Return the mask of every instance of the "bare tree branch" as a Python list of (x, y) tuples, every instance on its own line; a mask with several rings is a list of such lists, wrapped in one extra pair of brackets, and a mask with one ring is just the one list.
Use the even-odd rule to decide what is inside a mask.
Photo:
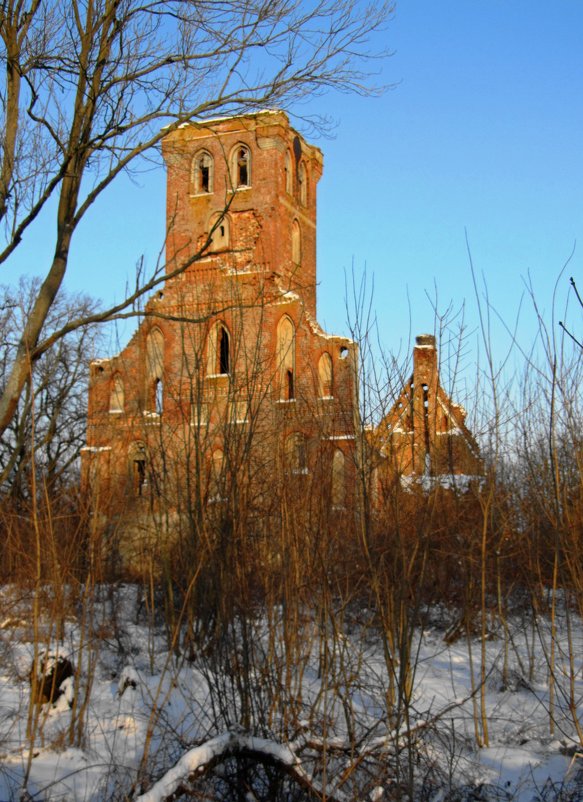
[[(158, 156), (159, 143), (169, 129), (213, 115), (228, 115), (289, 105), (308, 95), (330, 88), (367, 94), (381, 89), (370, 84), (368, 63), (381, 55), (370, 38), (383, 29), (393, 10), (390, 0), (367, 6), (357, 0), (320, 0), (307, 4), (289, 0), (81, 0), (60, 3), (55, 0), (26, 0), (20, 3), (0, 2), (0, 38), (5, 72), (0, 75), (0, 105), (3, 135), (0, 139), (0, 220), (4, 228), (4, 241), (0, 243), (0, 264), (7, 262), (51, 197), (57, 201), (53, 243), (48, 248), (46, 273), (23, 327), (16, 354), (0, 398), (0, 435), (16, 413), (18, 401), (35, 361), (60, 337), (85, 322), (72, 321), (42, 343), (42, 332), (69, 265), (69, 253), (75, 230), (95, 200), (124, 171), (135, 170)], [(113, 319), (136, 300), (136, 292), (102, 314), (101, 320)], [(147, 292), (163, 278), (156, 276), (143, 284), (137, 294)]]

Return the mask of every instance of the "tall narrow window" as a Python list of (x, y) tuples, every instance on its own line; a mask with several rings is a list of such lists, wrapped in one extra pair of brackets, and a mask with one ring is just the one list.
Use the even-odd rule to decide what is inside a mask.
[(277, 359), (279, 370), (280, 392), (280, 398), (283, 400), (292, 400), (295, 396), (295, 328), (293, 323), (287, 315), (284, 315), (279, 322), (277, 330)]
[(214, 169), (213, 160), (210, 154), (206, 150), (195, 155), (193, 162), (193, 188), (194, 194), (205, 194), (213, 192)]
[(146, 463), (144, 459), (137, 459), (133, 461), (134, 477), (134, 491), (136, 496), (142, 496), (145, 484), (146, 484)]
[(230, 355), (229, 336), (227, 330), (222, 326), (219, 333), (219, 374), (228, 374), (230, 371)]
[(225, 325), (221, 322), (217, 322), (210, 330), (207, 343), (207, 376), (220, 375), (225, 375), (230, 373), (232, 368), (231, 359), (231, 352), (230, 335)]
[(233, 183), (235, 188), (241, 188), (250, 186), (251, 182), (251, 165), (250, 152), (248, 147), (244, 145), (238, 145), (233, 154)]
[(343, 506), (345, 501), (345, 457), (343, 453), (340, 449), (336, 449), (333, 456), (332, 465), (332, 476), (331, 497), (332, 505), (336, 507)]
[(123, 412), (125, 405), (125, 399), (124, 384), (121, 376), (118, 374), (114, 376), (110, 396), (110, 412)]
[(298, 221), (294, 220), (292, 225), (291, 240), (292, 261), (295, 265), (299, 265), (301, 261), (301, 240), (300, 227)]
[(286, 373), (286, 397), (288, 401), (294, 399), (294, 377), (292, 369), (288, 369)]
[(425, 447), (424, 473), (427, 475), (431, 474), (431, 429), (429, 417), (429, 388), (427, 384), (422, 384), (423, 400), (423, 423)]
[(163, 371), (164, 339), (162, 332), (158, 328), (154, 328), (148, 333), (146, 343), (147, 370), (150, 378), (161, 378)]
[(320, 357), (318, 365), (318, 374), (319, 396), (322, 398), (330, 398), (333, 393), (333, 373), (332, 360), (329, 353), (325, 352)]
[(292, 162), (292, 158), (290, 152), (286, 150), (285, 161), (285, 188), (287, 193), (291, 195), (293, 191), (293, 181)]
[(298, 174), (299, 196), (300, 202), (303, 206), (307, 206), (308, 198), (307, 174), (304, 162), (301, 162), (298, 168)]
[(147, 457), (146, 448), (143, 442), (137, 441), (131, 444), (128, 451), (128, 456), (130, 464), (131, 476), (131, 480), (133, 487), (134, 496), (142, 496), (145, 492), (147, 484)]
[(148, 333), (146, 343), (146, 362), (147, 376), (146, 401), (148, 410), (158, 411), (158, 395), (162, 390), (161, 386), (163, 378), (164, 366), (164, 338), (162, 333), (159, 328), (154, 328)]
[(161, 379), (155, 379), (155, 410), (158, 415), (161, 415), (163, 411), (164, 400), (163, 395), (163, 384)]

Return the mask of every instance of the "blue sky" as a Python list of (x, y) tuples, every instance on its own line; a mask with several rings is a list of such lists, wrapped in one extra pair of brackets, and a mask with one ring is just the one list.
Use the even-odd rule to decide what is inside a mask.
[[(380, 99), (339, 99), (337, 139), (324, 145), (326, 167), (319, 194), (320, 318), (338, 326), (336, 306), (326, 298), (340, 269), (354, 266), (375, 276), (375, 299), (383, 343), (395, 351), (411, 326), (414, 333), (433, 330), (433, 308), (427, 297), (437, 298), (440, 311), (465, 304), (468, 331), (476, 329), (477, 317), (466, 243), (466, 231), (475, 269), (485, 281), (493, 305), (508, 325), (512, 325), (529, 274), (541, 306), (549, 311), (554, 284), (575, 243), (579, 242), (560, 288), (559, 297), (565, 299), (569, 274), (583, 281), (583, 2), (560, 0), (552, 4), (514, 0), (447, 0), (437, 3), (426, 0), (402, 0), (386, 35), (395, 55), (386, 63), (383, 76), (398, 85)], [(525, 307), (519, 332), (526, 344), (534, 337), (531, 318)], [(503, 326), (495, 322), (494, 336), (501, 354), (504, 346)]]
[[(532, 279), (540, 305), (549, 311), (553, 287), (576, 242), (575, 252), (558, 289), (563, 304), (571, 274), (583, 285), (583, 1), (566, 0), (544, 3), (537, 0), (400, 0), (394, 18), (377, 42), (393, 50), (392, 57), (379, 65), (378, 81), (395, 85), (380, 98), (328, 94), (299, 109), (300, 113), (323, 110), (337, 120), (333, 138), (316, 140), (324, 153), (324, 172), (318, 195), (319, 320), (332, 332), (345, 333), (345, 274), (353, 270), (374, 280), (374, 302), (381, 341), (388, 351), (406, 350), (410, 335), (434, 329), (433, 298), (440, 313), (465, 306), (468, 343), (465, 357), (469, 365), (476, 359), (477, 315), (466, 243), (466, 231), (476, 272), (485, 280), (494, 309), (511, 326), (528, 276)], [(78, 231), (66, 284), (69, 290), (81, 290), (104, 299), (120, 298), (141, 254), (151, 268), (163, 241), (165, 186), (162, 172), (154, 172), (120, 183), (97, 203)], [(11, 282), (18, 271), (43, 272), (35, 242), (29, 242), (5, 273), (4, 282)], [(535, 337), (531, 316), (524, 311), (519, 332), (526, 345)], [(504, 351), (504, 326), (496, 321), (493, 336), (499, 355)], [(583, 329), (581, 317), (573, 307), (572, 321)], [(52, 236), (42, 233), (42, 220), (35, 237)]]

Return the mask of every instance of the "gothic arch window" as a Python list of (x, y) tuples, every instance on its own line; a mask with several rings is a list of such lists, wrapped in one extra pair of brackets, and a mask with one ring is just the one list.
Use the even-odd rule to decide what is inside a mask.
[(319, 396), (322, 398), (330, 398), (333, 394), (333, 370), (332, 359), (329, 353), (325, 352), (321, 356), (318, 363), (318, 380)]
[(147, 391), (146, 393), (148, 408), (153, 411), (160, 412), (163, 406), (163, 397), (164, 349), (164, 338), (162, 333), (159, 328), (154, 328), (148, 333), (146, 341), (146, 353)]
[(220, 213), (215, 213), (209, 220), (208, 232), (212, 232), (210, 250), (215, 251), (222, 250), (229, 247), (230, 242), (230, 221), (227, 215)]
[(344, 505), (345, 499), (345, 458), (344, 454), (340, 449), (336, 449), (334, 453), (332, 461), (331, 494), (331, 499), (333, 507), (340, 507)]
[(277, 360), (279, 368), (280, 392), (280, 398), (283, 400), (293, 400), (295, 397), (295, 328), (291, 319), (285, 314), (278, 323), (277, 332)]
[(159, 328), (154, 328), (147, 334), (146, 345), (147, 369), (148, 374), (151, 379), (161, 379), (163, 374), (164, 340), (163, 334)]
[(212, 156), (206, 151), (200, 151), (194, 156), (192, 168), (192, 184), (194, 194), (208, 194), (213, 192), (214, 176), (214, 162)]
[(284, 443), (284, 453), (285, 467), (294, 474), (304, 474), (308, 472), (307, 461), (306, 439), (304, 434), (299, 432), (294, 432), (287, 436)]
[(123, 380), (119, 374), (116, 374), (113, 379), (110, 395), (110, 399), (109, 412), (123, 412), (125, 407), (125, 393)]
[(249, 148), (246, 145), (238, 144), (233, 151), (231, 159), (232, 175), (232, 181), (234, 189), (249, 187), (251, 184), (251, 156)]
[(301, 236), (300, 227), (298, 221), (294, 220), (292, 224), (291, 241), (292, 263), (298, 266), (301, 262)]
[(291, 195), (293, 192), (293, 173), (292, 160), (291, 153), (287, 150), (285, 156), (285, 188), (287, 193)]
[(231, 343), (230, 335), (225, 325), (219, 321), (212, 328), (208, 336), (207, 349), (207, 376), (223, 375), (227, 375), (231, 373), (232, 366)]
[(299, 196), (300, 202), (303, 206), (307, 206), (308, 200), (308, 192), (307, 173), (305, 164), (302, 160), (299, 165), (298, 170), (298, 176)]

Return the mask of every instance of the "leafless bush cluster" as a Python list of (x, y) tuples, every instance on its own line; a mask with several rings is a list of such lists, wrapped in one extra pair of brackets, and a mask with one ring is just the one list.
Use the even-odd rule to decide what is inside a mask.
[[(581, 534), (583, 526), (580, 374), (583, 362), (578, 343), (556, 337), (540, 316), (541, 359), (526, 354), (521, 381), (504, 391), (491, 362), (489, 396), (482, 390), (484, 473), (466, 489), (405, 485), (396, 477), (378, 496), (367, 459), (367, 406), (363, 410), (353, 468), (354, 492), (349, 505), (332, 504), (328, 455), (324, 449), (309, 472), (295, 470), (276, 447), (255, 448), (254, 438), (266, 437), (251, 409), (247, 426), (224, 425), (223, 460), (207, 473), (208, 429), (190, 426), (178, 460), (161, 439), (149, 486), (156, 487), (155, 500), (140, 498), (139, 515), (149, 522), (149, 539), (133, 541), (134, 561), (129, 561), (122, 519), (105, 529), (69, 478), (69, 456), (77, 441), (61, 443), (63, 431), (29, 410), (20, 455), (0, 502), (2, 537), (0, 569), (5, 582), (33, 591), (29, 631), (35, 666), (61, 640), (72, 617), (79, 619), (70, 724), (62, 742), (80, 746), (85, 743), (92, 684), (103, 638), (117, 642), (121, 665), (129, 653), (117, 611), (116, 582), (130, 578), (136, 591), (135, 620), (148, 620), (150, 668), (161, 677), (149, 698), (148, 722), (139, 769), (121, 781), (126, 798), (139, 797), (194, 741), (217, 749), (163, 798), (212, 795), (227, 799), (308, 799), (351, 800), (382, 789), (388, 799), (430, 798), (440, 784), (455, 784), (433, 757), (435, 740), (448, 741), (439, 719), (417, 709), (414, 694), (420, 633), (438, 604), (448, 612), (440, 622), (445, 643), (466, 642), (471, 661), (474, 740), (479, 747), (489, 745), (487, 641), (495, 633), (502, 643), (501, 684), (531, 683), (534, 663), (521, 665), (519, 681), (511, 666), (514, 647), (509, 620), (519, 614), (532, 628), (532, 644), (543, 644), (549, 688), (548, 718), (551, 735), (559, 725), (558, 707), (569, 709), (575, 740), (583, 744), (575, 686), (578, 665), (573, 639), (559, 646), (556, 618), (583, 614)], [(195, 667), (207, 690), (204, 705), (191, 697), (193, 727), (186, 736), (171, 731), (166, 706), (186, 667)], [(32, 682), (26, 731), (31, 755), (49, 726), (46, 707), (36, 696)], [(401, 374), (384, 374), (378, 366), (376, 376), (362, 375), (371, 411), (391, 386), (400, 387)], [(76, 411), (79, 390), (76, 377), (63, 389), (63, 409)], [(77, 367), (82, 342), (71, 361), (57, 357), (58, 377), (46, 386), (59, 388), (63, 369)], [(263, 387), (258, 361), (244, 378), (246, 390)], [(96, 603), (109, 586), (112, 596), (109, 604)], [(167, 657), (160, 668), (160, 642)]]

